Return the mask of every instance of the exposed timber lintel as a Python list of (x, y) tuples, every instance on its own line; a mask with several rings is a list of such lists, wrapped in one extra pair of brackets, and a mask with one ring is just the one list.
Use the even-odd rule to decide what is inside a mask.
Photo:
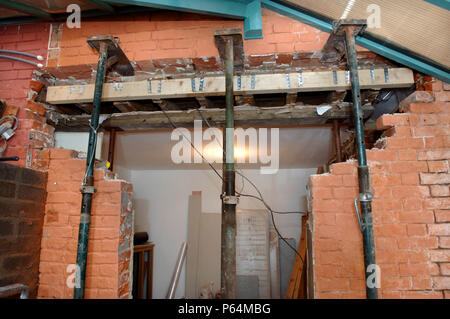
[[(317, 106), (311, 105), (295, 105), (279, 107), (269, 107), (239, 106), (234, 109), (236, 126), (241, 126), (245, 127), (252, 126), (278, 127), (285, 126), (316, 125), (324, 124), (335, 119), (343, 121), (350, 119), (352, 114), (352, 106), (345, 102), (340, 105), (333, 105), (328, 111), (321, 115), (317, 113)], [(116, 128), (124, 130), (139, 130), (168, 129), (173, 127), (162, 111), (146, 112), (138, 111), (140, 112), (119, 113), (104, 115), (105, 119), (100, 126), (105, 129)], [(215, 125), (222, 125), (225, 120), (225, 109), (202, 109), (201, 114), (194, 109), (190, 110), (179, 111), (166, 111), (174, 124), (180, 127), (193, 127), (194, 120), (201, 120), (205, 118)], [(49, 115), (48, 120), (59, 130), (65, 131), (75, 130), (77, 131), (89, 129), (89, 116), (85, 115), (70, 115), (53, 112)], [(363, 110), (364, 118), (367, 118), (373, 113), (373, 106), (363, 106)]]
[[(214, 76), (213, 77), (152, 80), (105, 83), (103, 87), (102, 101), (120, 101), (147, 100), (212, 96), (225, 96), (225, 76)], [(234, 76), (234, 95), (246, 95), (276, 93), (290, 93), (318, 91), (338, 91), (351, 89), (347, 71), (298, 72), (269, 74), (238, 75)], [(409, 87), (414, 83), (413, 71), (406, 68), (391, 68), (389, 69), (359, 69), (360, 87), (364, 89), (396, 88)], [(83, 85), (57, 86), (50, 86), (47, 91), (46, 102), (52, 104), (92, 103), (94, 91), (94, 84), (85, 84)]]

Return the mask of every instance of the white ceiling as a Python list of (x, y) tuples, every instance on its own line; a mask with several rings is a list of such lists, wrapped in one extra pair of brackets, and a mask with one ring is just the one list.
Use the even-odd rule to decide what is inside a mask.
[[(122, 132), (118, 133), (116, 139), (115, 160), (114, 165), (133, 170), (153, 170), (176, 169), (186, 170), (189, 169), (209, 169), (207, 163), (199, 164), (187, 163), (175, 164), (171, 158), (171, 149), (178, 141), (171, 141), (171, 131)], [(279, 128), (279, 168), (316, 168), (325, 164), (329, 159), (333, 151), (331, 127), (320, 127), (284, 128)], [(244, 164), (238, 164), (238, 167), (244, 169), (256, 169), (266, 165), (260, 163), (250, 164), (248, 162)], [(271, 143), (269, 138), (268, 149), (270, 154)], [(220, 168), (222, 164), (217, 164), (216, 167)]]

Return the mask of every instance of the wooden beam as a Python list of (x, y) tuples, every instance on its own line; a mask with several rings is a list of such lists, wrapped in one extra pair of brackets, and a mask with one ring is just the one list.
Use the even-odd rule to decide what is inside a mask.
[(93, 109), (93, 105), (90, 103), (79, 103), (75, 105), (77, 106), (77, 107), (83, 111), (88, 114), (91, 114)]
[[(225, 76), (215, 76), (213, 77), (152, 80), (122, 82), (119, 89), (117, 83), (104, 83), (102, 101), (121, 101), (195, 97), (202, 96), (225, 96)], [(271, 74), (243, 75), (234, 77), (234, 95), (245, 95), (275, 93), (290, 93), (314, 91), (346, 90), (351, 88), (347, 71), (320, 71), (318, 72), (310, 72)], [(393, 68), (389, 69), (365, 69), (359, 70), (360, 84), (361, 89), (391, 88), (408, 87), (414, 83), (413, 72), (406, 68)], [(94, 84), (87, 85), (53, 86), (48, 87), (47, 91), (46, 102), (53, 104), (61, 104), (93, 102)], [(200, 82), (202, 86), (200, 91)]]
[(213, 106), (213, 104), (211, 100), (206, 97), (202, 96), (198, 96), (200, 97), (196, 97), (196, 99), (201, 109), (202, 108), (212, 108)]
[[(318, 115), (317, 110), (317, 106), (307, 105), (298, 105), (278, 107), (271, 107), (263, 108), (252, 106), (247, 106), (235, 107), (235, 118), (236, 126), (248, 127), (249, 126), (258, 126), (273, 127), (306, 125), (317, 124), (324, 124), (335, 118), (342, 121), (351, 120), (352, 113), (352, 109), (348, 102), (341, 105), (334, 106), (322, 115)], [(106, 129), (111, 128), (119, 128), (125, 130), (139, 130), (168, 129), (173, 128), (164, 113), (160, 111), (154, 112), (140, 112), (120, 113), (104, 115), (107, 118), (102, 122), (101, 126)], [(90, 117), (87, 115), (69, 115), (52, 113), (48, 120), (59, 130), (87, 130), (89, 127), (89, 121)], [(177, 111), (166, 111), (175, 125), (179, 127), (193, 127), (194, 120), (202, 120), (202, 116), (196, 110), (179, 110)], [(220, 127), (225, 122), (225, 109), (203, 109), (202, 115), (216, 126)], [(364, 117), (367, 118), (373, 113), (373, 107), (369, 106), (363, 106)]]
[(124, 113), (129, 112), (133, 112), (138, 110), (129, 102), (125, 101), (124, 102), (120, 101), (118, 102), (113, 102), (113, 104), (120, 112)]
[(286, 104), (295, 104), (297, 100), (297, 93), (290, 93), (286, 94)]
[(142, 103), (131, 101), (120, 101), (116, 102), (113, 102), (113, 104), (121, 113), (140, 111), (151, 111), (158, 110), (158, 108), (152, 104), (150, 103)]
[(236, 105), (255, 105), (254, 95), (235, 95), (235, 101)]
[(179, 109), (172, 101), (159, 99), (155, 99), (151, 101), (161, 108), (161, 109), (166, 110), (179, 110)]
[(347, 94), (347, 91), (343, 90), (345, 91), (335, 91), (329, 92), (327, 98), (327, 102), (331, 104), (340, 103), (342, 103), (345, 98)]
[(285, 297), (287, 299), (304, 299), (306, 296), (305, 292), (306, 290), (306, 240), (306, 226), (307, 218), (305, 215), (302, 219), (302, 224), (301, 237), (298, 244), (297, 252), (298, 254), (296, 255), (287, 291)]

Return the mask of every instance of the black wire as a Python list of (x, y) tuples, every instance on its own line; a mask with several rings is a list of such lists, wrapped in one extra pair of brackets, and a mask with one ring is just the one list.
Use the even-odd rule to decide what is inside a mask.
[[(256, 190), (260, 197), (254, 195), (244, 194), (236, 191), (237, 194), (241, 196), (254, 198), (260, 200), (269, 211), (271, 215), (272, 223), (277, 234), (279, 238), (285, 242), (296, 254), (304, 265), (304, 261), (302, 257), (298, 252), (281, 234), (276, 226), (274, 218), (274, 213), (281, 214), (293, 214), (295, 213), (304, 215), (304, 212), (277, 212), (272, 209), (265, 201), (261, 193), (258, 188), (250, 179), (240, 172), (236, 171), (242, 178), (247, 180)], [(194, 145), (184, 134), (182, 134), (186, 140), (187, 139), (193, 148), (211, 168), (224, 183), (223, 178), (213, 166)], [(169, 122), (175, 130), (178, 128), (168, 115), (163, 108), (160, 108), (163, 113), (167, 118)], [(205, 120), (206, 124), (211, 128), (211, 127), (204, 117), (200, 110), (198, 110), (203, 120)]]
[[(247, 177), (242, 173), (238, 171), (235, 172), (242, 177), (242, 178), (247, 180), (255, 189), (259, 195), (259, 197), (252, 195), (244, 194), (237, 192), (236, 193), (241, 196), (249, 197), (254, 198), (260, 200), (269, 211), (271, 215), (272, 223), (276, 232), (277, 232), (278, 237), (285, 242), (288, 246), (288, 247), (292, 249), (300, 259), (304, 265), (304, 261), (302, 257), (294, 247), (282, 236), (277, 227), (274, 218), (274, 213), (283, 214), (297, 213), (302, 214), (302, 215), (306, 213), (302, 212), (275, 212), (267, 203), (263, 198), (263, 197), (258, 187)], [(197, 109), (202, 118), (206, 123), (209, 128), (211, 128), (210, 124), (205, 119), (202, 113), (199, 109)], [(172, 121), (172, 125), (176, 125), (173, 123)], [(222, 146), (222, 150), (224, 151), (223, 148)]]
[[(304, 265), (304, 261), (302, 257), (298, 252), (297, 249), (288, 243), (285, 239), (281, 234), (276, 226), (274, 219), (274, 213), (275, 213), (269, 205), (265, 202), (261, 193), (255, 184), (245, 176), (243, 174), (239, 173), (237, 174), (239, 174), (249, 182), (255, 189), (259, 195), (261, 197), (253, 196), (255, 195), (240, 194), (241, 196), (245, 196), (254, 198), (260, 200), (264, 205), (270, 212), (271, 213), (271, 217), (274, 228), (277, 233), (279, 238), (285, 242), (296, 254), (300, 259)], [(297, 213), (304, 214), (301, 212), (295, 212)]]
[[(183, 137), (187, 140), (188, 140), (191, 145), (193, 148), (202, 158), (211, 168), (218, 176), (222, 181), (224, 181), (223, 177), (219, 174), (217, 170), (214, 168), (210, 162), (206, 160), (206, 159), (201, 152), (199, 152), (190, 139), (188, 139), (182, 132)], [(173, 122), (169, 116), (162, 107), (161, 109), (163, 113), (168, 119), (173, 128), (176, 129), (178, 128)]]

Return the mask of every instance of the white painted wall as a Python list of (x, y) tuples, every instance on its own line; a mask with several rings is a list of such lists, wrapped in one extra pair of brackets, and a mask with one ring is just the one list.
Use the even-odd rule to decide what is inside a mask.
[[(58, 132), (58, 131), (54, 133), (55, 139), (55, 148), (64, 148), (86, 153), (87, 152), (89, 136), (89, 132)], [(110, 140), (108, 139), (104, 139), (105, 134), (103, 132), (99, 132), (97, 136), (96, 159), (101, 160), (107, 160), (108, 144), (104, 144)]]
[[(158, 298), (165, 298), (182, 241), (187, 241), (187, 226), (188, 198), (192, 191), (202, 191), (202, 212), (220, 212), (221, 204), (219, 197), (221, 188), (221, 180), (210, 170), (129, 170), (119, 165), (116, 170), (121, 178), (125, 178), (133, 184), (134, 190), (135, 218), (135, 231), (148, 231), (151, 241), (155, 242), (153, 297)], [(304, 211), (306, 207), (306, 191), (305, 186), (310, 175), (315, 173), (316, 168), (311, 169), (280, 169), (276, 175), (261, 175), (259, 170), (246, 170), (242, 172), (257, 185), (268, 203), (274, 210), (283, 211)], [(300, 215), (291, 215), (275, 216), (275, 221), (282, 235), (287, 238), (299, 238), (301, 226)], [(241, 198), (238, 208), (245, 209), (260, 209), (264, 206), (255, 199), (247, 198)], [(184, 297), (185, 287), (185, 273), (183, 268), (176, 294), (176, 298)], [(246, 181), (243, 193), (255, 194), (250, 185)], [(241, 191), (242, 183), (241, 177), (237, 177), (236, 185), (237, 190)]]

